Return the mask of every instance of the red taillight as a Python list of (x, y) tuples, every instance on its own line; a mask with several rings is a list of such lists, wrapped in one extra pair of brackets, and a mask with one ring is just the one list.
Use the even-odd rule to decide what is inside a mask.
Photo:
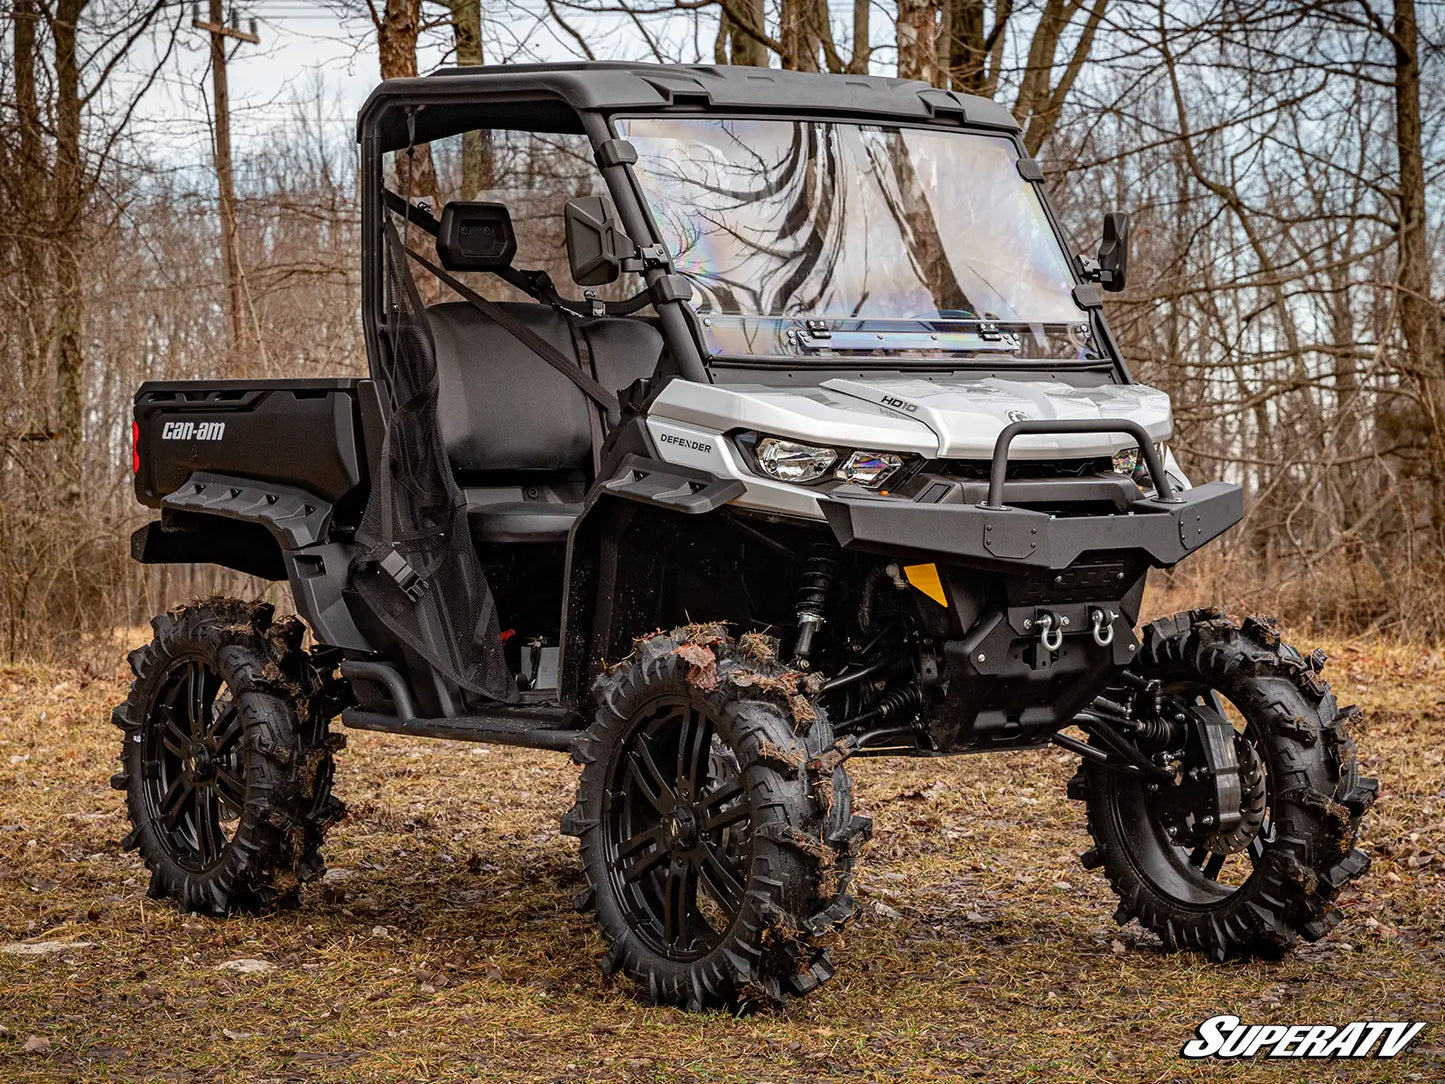
[(141, 464), (139, 446), (139, 427), (138, 422), (133, 421), (132, 432), (133, 472), (139, 474)]

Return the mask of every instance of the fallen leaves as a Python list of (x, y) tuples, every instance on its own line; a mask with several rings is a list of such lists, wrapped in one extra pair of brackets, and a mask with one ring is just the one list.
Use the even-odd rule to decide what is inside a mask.
[[(1382, 777), (1392, 798), (1367, 817), (1365, 845), (1377, 864), (1341, 901), (1345, 925), (1280, 962), (1214, 965), (1193, 952), (1166, 956), (1153, 936), (1111, 922), (1115, 902), (1101, 873), (1080, 870), (1077, 854), (1089, 846), (1079, 807), (1062, 796), (1076, 760), (1051, 751), (930, 760), (852, 758), (855, 811), (877, 819), (877, 841), (858, 861), (863, 917), (833, 954), (840, 973), (825, 989), (776, 1013), (699, 1015), (646, 1006), (625, 979), (601, 976), (602, 943), (590, 919), (571, 910), (580, 883), (574, 842), (557, 836), (556, 819), (575, 793), (576, 767), (555, 754), (359, 733), (338, 764), (337, 792), (356, 814), (327, 837), (332, 875), (305, 888), (300, 909), (221, 920), (183, 915), (145, 897), (146, 874), (138, 858), (115, 845), (124, 830), (121, 800), (104, 785), (119, 744), (105, 714), (124, 695), (123, 681), (100, 682), (72, 707), (81, 723), (61, 734), (30, 707), (68, 675), (58, 669), (8, 671), (19, 692), (0, 696), (0, 771), (12, 774), (0, 791), (0, 929), (12, 943), (62, 942), (68, 950), (6, 956), (0, 1007), (0, 1077), (155, 1079), (513, 1079), (526, 1081), (880, 1079), (987, 1079), (1019, 1084), (1045, 1079), (1173, 1079), (1179, 1045), (1199, 1021), (1218, 1011), (1260, 1012), (1266, 994), (1295, 1019), (1442, 1017), (1437, 931), (1445, 928), (1442, 769), (1445, 722), (1439, 707), (1440, 672), (1422, 679), (1410, 661), (1373, 674), (1360, 741), (1365, 773)], [(1299, 1071), (1260, 1062), (1249, 1079), (1287, 1084)], [(1411, 1051), (1425, 1080), (1443, 1079), (1440, 1057)], [(215, 963), (257, 958), (272, 970), (246, 975)], [(9, 755), (33, 755), (10, 769)]]
[(689, 663), (688, 681), (699, 688), (710, 691), (718, 687), (718, 675), (717, 658), (711, 648), (692, 643), (683, 643), (672, 652)]

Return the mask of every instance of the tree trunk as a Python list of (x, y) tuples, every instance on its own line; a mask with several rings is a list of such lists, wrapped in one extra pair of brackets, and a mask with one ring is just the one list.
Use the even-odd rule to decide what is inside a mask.
[[(244, 364), (254, 364), (258, 337), (253, 334), (253, 317), (247, 304), (240, 252), (230, 134), (230, 114), (226, 58), (227, 38), (212, 31), (210, 49), (214, 107), (214, 164), (217, 177), (224, 293), (226, 298), (229, 349), (228, 368), (233, 370), (238, 361)], [(212, 25), (223, 26), (225, 17), (222, 0), (209, 0), (209, 18)]]
[(871, 5), (870, 0), (853, 0), (853, 37), (851, 54), (846, 70), (848, 74), (868, 74), (872, 49), (870, 41), (870, 21)]
[(22, 418), (21, 427), (26, 430), (49, 430), (45, 420), (49, 401), (47, 371), (45, 282), (49, 268), (41, 231), (46, 218), (47, 170), (41, 137), (40, 112), (36, 91), (36, 27), (39, 16), (35, 0), (16, 0), (13, 12), (16, 108), (19, 139), (14, 167), (14, 195), (16, 211), (17, 253), (23, 273), (15, 283), (21, 302), (15, 315), (20, 347), (19, 368)]
[[(484, 53), (482, 40), (480, 0), (449, 0), (457, 65), (463, 66), (481, 66), (484, 62)], [(462, 136), (462, 198), (475, 199), (477, 195), (493, 186), (492, 148), (489, 132), (471, 131)]]
[(76, 42), (78, 21), (87, 0), (58, 0), (51, 26), (56, 56), (56, 156), (54, 180), (54, 235), (57, 306), (55, 316), (57, 417), (55, 426), (59, 434), (60, 493), (65, 504), (77, 507), (81, 501), (83, 352), (81, 340), (84, 295), (81, 268), (84, 252), (82, 241), (85, 195), (80, 146), (81, 106)]
[(987, 67), (979, 90), (983, 95), (992, 98), (996, 95), (1001, 74), (1009, 20), (1013, 12), (1012, 0), (996, 0), (994, 15), (994, 24), (986, 42), (988, 49)]
[[(417, 77), (416, 47), (421, 25), (421, 0), (386, 0), (384, 11), (376, 23), (379, 62), (382, 79)], [(396, 183), (403, 192), (409, 187), (411, 198), (434, 198), (439, 190), (429, 145), (424, 144), (415, 148), (415, 153), (409, 156), (405, 151), (398, 153), (396, 163), (397, 174)]]
[(940, 51), (952, 89), (978, 94), (982, 87), (986, 58), (984, 31), (984, 0), (946, 0), (946, 7), (944, 47)]
[(937, 54), (937, 21), (938, 9), (936, 0), (899, 0), (896, 30), (899, 78), (920, 80), (936, 85), (941, 83)]
[[(760, 35), (766, 30), (764, 0), (739, 0), (731, 6), (733, 18), (724, 13), (723, 17), (728, 37), (728, 50), (732, 64), (762, 67), (768, 67), (767, 49), (756, 35)], [(753, 30), (754, 34), (749, 34), (744, 26)]]
[(820, 70), (819, 58), (820, 40), (817, 30), (818, 0), (781, 0), (780, 10), (782, 54), (781, 59), (784, 67), (795, 70), (815, 72)]
[(1059, 43), (1075, 14), (1083, 8), (1083, 0), (1047, 0), (1031, 41), (1027, 64), (1014, 110), (1015, 116), (1025, 128), (1024, 141), (1029, 153), (1036, 155), (1052, 133), (1062, 112), (1064, 103), (1092, 49), (1092, 43), (1107, 6), (1107, 0), (1094, 0), (1080, 32), (1080, 37), (1057, 83), (1053, 83), (1053, 75)]
[(1399, 314), (1408, 354), (1401, 366), (1415, 386), (1421, 402), (1430, 471), (1432, 524), (1438, 540), (1445, 545), (1445, 375), (1441, 354), (1441, 310), (1431, 297), (1431, 288), (1420, 94), (1419, 37), (1414, 0), (1395, 0), (1393, 34), (1396, 79), (1395, 96), (1399, 167), (1399, 212), (1397, 225)]

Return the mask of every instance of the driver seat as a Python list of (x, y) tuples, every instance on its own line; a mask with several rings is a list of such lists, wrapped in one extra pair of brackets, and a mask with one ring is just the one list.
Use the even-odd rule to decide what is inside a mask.
[[(592, 403), (577, 386), (469, 302), (449, 302), (428, 306), (439, 383), (438, 422), (451, 465), (468, 504), (468, 523), (475, 543), (563, 543), (580, 512), (592, 469)], [(606, 388), (621, 388), (654, 373), (664, 344), (660, 334), (649, 322), (632, 316), (578, 319), (578, 329), (589, 347), (596, 379)], [(568, 317), (545, 303), (500, 302), (504, 310), (575, 362), (577, 353)]]

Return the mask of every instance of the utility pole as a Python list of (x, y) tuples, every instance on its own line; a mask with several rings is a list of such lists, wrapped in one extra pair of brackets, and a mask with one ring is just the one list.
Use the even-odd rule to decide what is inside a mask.
[(192, 26), (211, 34), (211, 64), (213, 83), (215, 144), (214, 158), (218, 184), (222, 236), (223, 280), (227, 306), (228, 342), (233, 357), (242, 353), (242, 345), (248, 343), (251, 337), (247, 318), (239, 250), (229, 124), (226, 39), (231, 38), (251, 44), (259, 43), (254, 18), (250, 22), (250, 33), (241, 31), (233, 8), (230, 27), (226, 25), (221, 0), (209, 0), (209, 21), (201, 20), (197, 4)]

